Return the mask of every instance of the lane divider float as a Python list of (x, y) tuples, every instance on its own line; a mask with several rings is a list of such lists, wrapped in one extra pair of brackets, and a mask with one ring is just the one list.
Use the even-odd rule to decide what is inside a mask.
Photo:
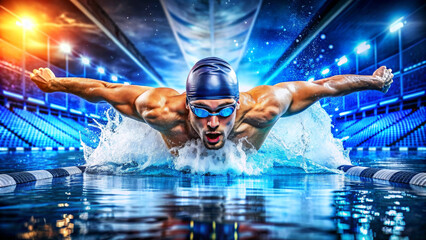
[[(383, 180), (398, 183), (426, 187), (426, 172), (417, 172), (393, 170), (347, 165), (338, 166), (338, 169), (344, 171), (346, 175)], [(27, 183), (39, 180), (70, 176), (72, 175), (84, 173), (86, 166), (74, 166), (70, 167), (66, 167), (54, 169), (18, 172), (12, 173), (0, 174), (0, 188), (18, 184)]]
[(72, 166), (70, 167), (66, 167), (54, 169), (43, 170), (27, 171), (10, 173), (0, 174), (0, 188), (3, 187), (12, 186), (18, 184), (27, 183), (40, 180), (47, 179), (70, 176), (77, 174), (83, 174), (86, 168), (85, 166)]
[(344, 171), (346, 175), (357, 176), (363, 178), (367, 178), (378, 179), (396, 183), (408, 184), (426, 187), (426, 172), (418, 172), (404, 171), (384, 169), (365, 167), (349, 165), (343, 165), (338, 167), (338, 169)]

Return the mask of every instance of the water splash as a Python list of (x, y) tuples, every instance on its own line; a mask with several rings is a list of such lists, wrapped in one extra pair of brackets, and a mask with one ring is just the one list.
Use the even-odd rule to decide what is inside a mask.
[(83, 143), (86, 163), (88, 172), (96, 173), (117, 174), (170, 175), (177, 175), (187, 173), (195, 174), (240, 175), (282, 174), (305, 173), (312, 173), (336, 171), (337, 167), (343, 164), (350, 164), (348, 152), (344, 150), (340, 140), (334, 139), (331, 133), (331, 119), (321, 106), (317, 103), (301, 113), (290, 117), (280, 119), (272, 130), (259, 151), (245, 149), (242, 144), (248, 139), (241, 139), (237, 144), (227, 140), (224, 147), (218, 150), (207, 150), (200, 140), (189, 141), (181, 148), (175, 148), (179, 156), (172, 156), (163, 141), (160, 134), (145, 124), (128, 118), (123, 118), (112, 109), (107, 111), (108, 123), (104, 125), (98, 123), (94, 126), (100, 129), (100, 133), (98, 146), (92, 147)]

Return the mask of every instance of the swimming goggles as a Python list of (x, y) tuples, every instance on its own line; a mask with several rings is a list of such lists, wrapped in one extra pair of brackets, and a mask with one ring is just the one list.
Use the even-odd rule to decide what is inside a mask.
[(205, 118), (209, 116), (212, 116), (229, 117), (234, 111), (237, 103), (235, 103), (226, 107), (222, 108), (218, 113), (211, 113), (207, 110), (202, 108), (196, 107), (188, 103), (189, 107), (190, 105), (191, 110), (197, 117), (201, 118)]

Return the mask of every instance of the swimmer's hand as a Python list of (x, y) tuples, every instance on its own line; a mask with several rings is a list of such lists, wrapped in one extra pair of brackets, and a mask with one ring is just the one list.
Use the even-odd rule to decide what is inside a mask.
[(38, 68), (40, 69), (35, 69), (34, 68), (33, 73), (30, 74), (31, 79), (43, 92), (47, 92), (48, 93), (56, 91), (53, 86), (53, 81), (55, 77), (54, 73), (48, 68)]
[(377, 80), (379, 81), (380, 91), (383, 91), (381, 92), (386, 93), (389, 89), (393, 81), (393, 78), (392, 69), (387, 69), (386, 66), (382, 66), (376, 70), (373, 74), (373, 77)]

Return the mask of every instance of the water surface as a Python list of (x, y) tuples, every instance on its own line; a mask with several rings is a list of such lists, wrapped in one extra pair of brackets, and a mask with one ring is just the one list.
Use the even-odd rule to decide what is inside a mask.
[[(117, 175), (105, 175), (87, 174), (0, 189), (0, 232), (2, 238), (43, 239), (49, 238), (98, 239), (121, 239), (125, 238), (152, 239), (239, 239), (244, 238), (283, 239), (421, 239), (425, 234), (426, 192), (424, 188), (390, 184), (384, 182), (363, 180), (359, 178), (330, 173), (326, 174), (296, 174), (261, 176), (200, 176), (189, 174), (177, 176), (142, 176), (137, 174)], [(84, 162), (81, 152), (39, 152), (26, 153), (0, 154), (1, 169), (11, 169), (14, 161), (17, 171), (74, 165)], [(387, 152), (353, 152), (350, 158), (358, 165), (413, 170), (425, 169), (425, 153), (407, 152), (403, 153)]]

